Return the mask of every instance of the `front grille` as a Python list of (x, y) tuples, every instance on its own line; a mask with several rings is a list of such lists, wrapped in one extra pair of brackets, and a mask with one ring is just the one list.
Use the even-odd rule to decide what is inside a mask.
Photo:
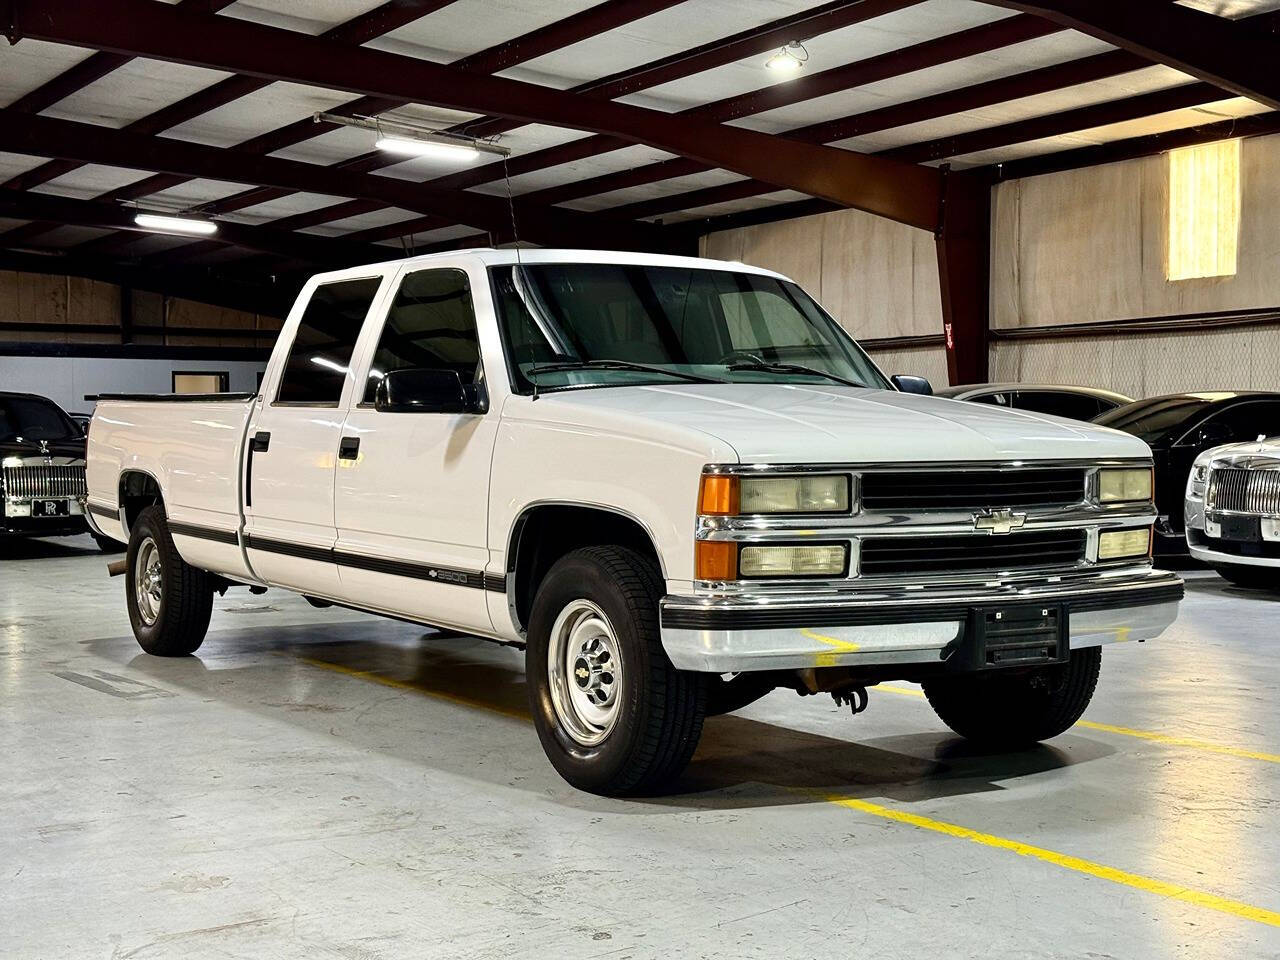
[(1206, 493), (1206, 509), (1258, 514), (1280, 514), (1280, 470), (1250, 470), (1233, 468), (1215, 470), (1211, 472)]
[(866, 538), (862, 541), (860, 571), (863, 576), (906, 575), (932, 575), (965, 572), (1013, 572), (1030, 568), (1075, 566), (1085, 560), (1086, 534), (1081, 530), (1056, 530), (1002, 535), (970, 535)]
[(940, 510), (973, 511), (985, 509), (1065, 506), (1082, 502), (1085, 498), (1085, 470), (1078, 468), (1044, 468), (1038, 469), (915, 471), (866, 472), (861, 478), (861, 505), (866, 510), (897, 511), (917, 511)]
[(4, 496), (10, 499), (54, 499), (84, 497), (86, 493), (85, 467), (81, 465), (28, 465), (3, 468)]

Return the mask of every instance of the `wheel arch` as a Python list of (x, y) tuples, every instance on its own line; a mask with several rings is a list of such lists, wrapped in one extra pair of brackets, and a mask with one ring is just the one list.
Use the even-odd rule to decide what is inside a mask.
[(120, 521), (127, 536), (138, 516), (146, 507), (157, 504), (164, 506), (163, 491), (161, 485), (154, 475), (147, 471), (135, 468), (130, 468), (121, 472), (118, 482), (117, 502), (120, 510)]
[(610, 544), (627, 547), (653, 560), (664, 583), (666, 579), (666, 566), (651, 527), (640, 518), (619, 508), (598, 504), (563, 501), (539, 501), (525, 506), (515, 520), (508, 538), (506, 557), (507, 594), (513, 621), (520, 630), (525, 628), (539, 584), (554, 563), (569, 552), (582, 547)]

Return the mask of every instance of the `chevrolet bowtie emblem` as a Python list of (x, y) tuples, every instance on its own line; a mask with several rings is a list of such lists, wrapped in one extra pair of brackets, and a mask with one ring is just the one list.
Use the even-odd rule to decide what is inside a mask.
[(1014, 529), (1021, 528), (1025, 523), (1027, 515), (1023, 513), (1016, 513), (1007, 508), (995, 511), (985, 510), (972, 516), (975, 530), (997, 535), (1010, 533)]
[(582, 679), (587, 679), (590, 675), (589, 670), (580, 666), (575, 672), (576, 676)]

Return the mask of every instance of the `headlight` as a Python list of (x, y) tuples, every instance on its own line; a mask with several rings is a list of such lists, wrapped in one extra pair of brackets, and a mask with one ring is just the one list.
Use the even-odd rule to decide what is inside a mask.
[(818, 545), (742, 546), (739, 556), (739, 571), (742, 577), (785, 577), (842, 576), (846, 570), (847, 547), (843, 545), (824, 544)]
[(1186, 498), (1196, 500), (1204, 500), (1209, 471), (1209, 465), (1207, 461), (1203, 463), (1197, 461), (1191, 469), (1186, 490)]
[(1128, 558), (1146, 557), (1150, 551), (1151, 528), (1147, 527), (1143, 528), (1104, 532), (1100, 534), (1099, 541), (1098, 560), (1104, 561)]
[(713, 475), (703, 475), (698, 508), (703, 515), (849, 513), (851, 478), (845, 474), (825, 475), (761, 476)]
[(1104, 503), (1151, 501), (1153, 492), (1152, 475), (1151, 467), (1138, 468), (1104, 469), (1099, 471), (1099, 502)]

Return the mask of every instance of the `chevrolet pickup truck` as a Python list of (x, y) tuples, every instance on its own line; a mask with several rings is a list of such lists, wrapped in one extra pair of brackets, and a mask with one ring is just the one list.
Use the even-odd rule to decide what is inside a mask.
[(257, 395), (102, 398), (89, 431), (88, 514), (97, 531), (128, 541), (125, 601), (138, 643), (151, 655), (190, 655), (204, 640), (215, 595), (234, 585), (282, 588), (309, 598), (523, 646), (531, 710), (542, 746), (561, 776), (580, 789), (611, 795), (658, 791), (680, 773), (695, 750), (705, 717), (739, 708), (777, 688), (831, 695), (859, 712), (872, 685), (889, 679), (919, 682), (942, 720), (963, 737), (1014, 748), (1058, 735), (1079, 719), (1095, 688), (1104, 643), (1154, 639), (1175, 619), (1183, 582), (1150, 563), (1153, 510), (1150, 449), (1138, 438), (1089, 424), (931, 397), (927, 380), (885, 376), (834, 319), (794, 282), (762, 268), (692, 258), (563, 250), (467, 250), (345, 270), (311, 278), (285, 322)]

